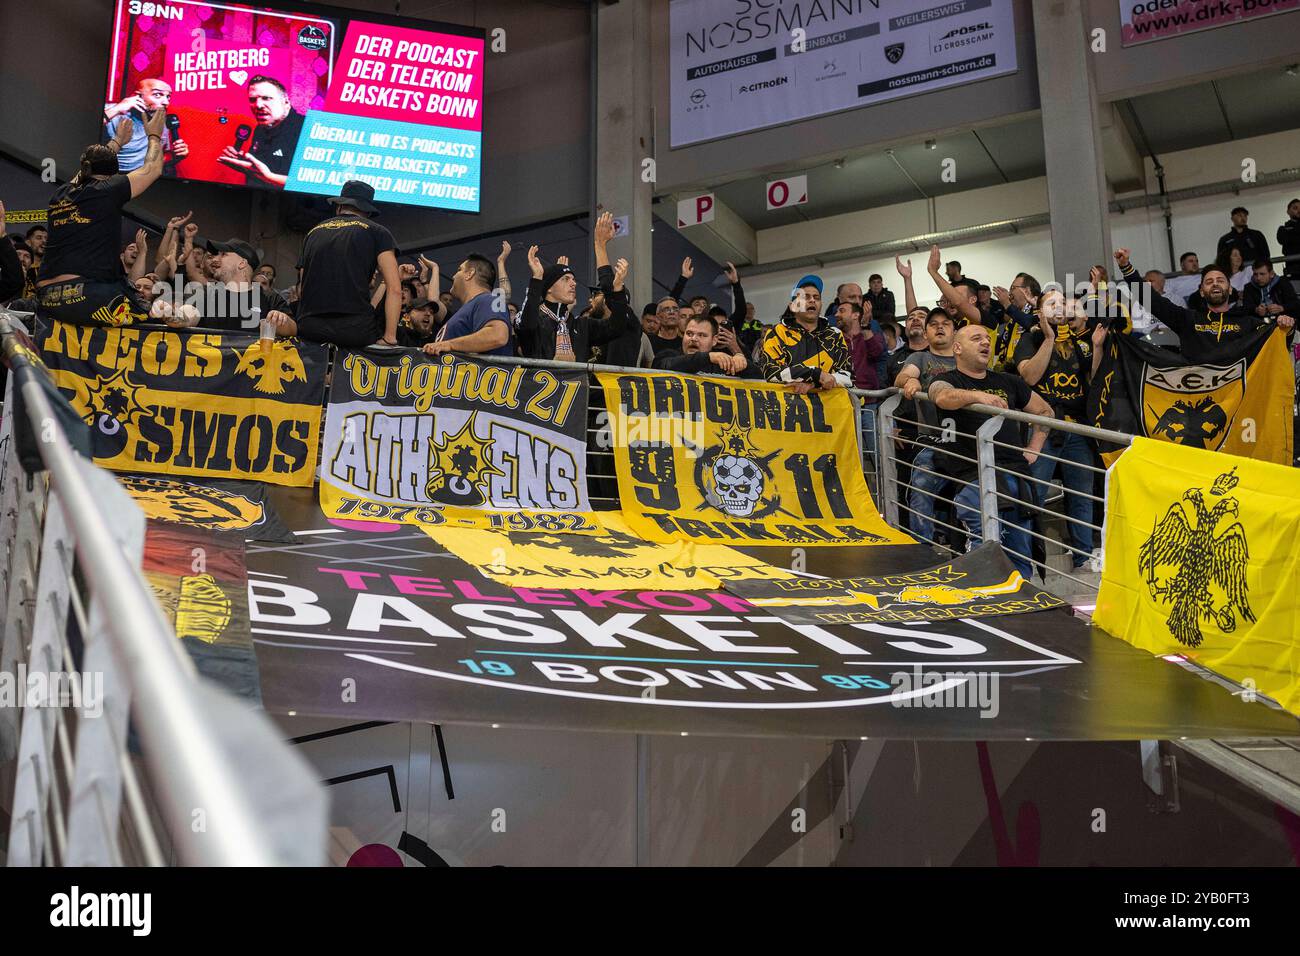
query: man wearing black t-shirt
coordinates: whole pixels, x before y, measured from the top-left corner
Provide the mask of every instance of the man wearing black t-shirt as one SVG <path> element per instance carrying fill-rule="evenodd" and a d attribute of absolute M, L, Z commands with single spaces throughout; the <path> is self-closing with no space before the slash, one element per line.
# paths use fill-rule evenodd
<path fill-rule="evenodd" d="M 146 321 L 148 308 L 124 274 L 120 257 L 121 211 L 126 202 L 142 194 L 161 175 L 163 166 L 162 135 L 166 112 L 159 109 L 144 122 L 147 144 L 144 164 L 125 175 L 118 172 L 117 152 L 133 136 L 134 121 L 127 118 L 121 124 L 113 141 L 106 145 L 91 145 L 82 153 L 79 173 L 52 196 L 48 212 L 49 237 L 37 284 L 38 311 L 44 318 L 82 325 L 123 325 Z"/>
<path fill-rule="evenodd" d="M 279 324 L 279 334 L 358 349 L 375 344 L 398 345 L 397 332 L 401 308 L 401 283 L 392 233 L 371 218 L 379 212 L 372 202 L 375 190 L 370 185 L 356 180 L 345 183 L 339 196 L 326 200 L 338 207 L 336 215 L 311 229 L 305 238 L 298 264 L 301 290 L 295 319 L 282 319 Z M 377 266 L 385 286 L 384 316 L 381 324 L 370 301 L 370 280 Z"/>
<path fill-rule="evenodd" d="M 293 109 L 283 82 L 271 77 L 258 75 L 250 79 L 247 89 L 250 106 L 256 125 L 246 151 L 241 152 L 233 146 L 227 146 L 217 160 L 245 174 L 248 185 L 263 188 L 284 188 L 305 119 L 304 115 Z"/>
<path fill-rule="evenodd" d="M 988 370 L 992 347 L 988 329 L 970 324 L 957 332 L 953 348 L 957 368 L 939 375 L 930 385 L 929 397 L 942 410 L 951 412 L 957 429 L 952 442 L 954 455 L 944 456 L 938 467 L 957 481 L 965 482 L 955 497 L 957 517 L 968 533 L 968 548 L 978 547 L 983 537 L 976 463 L 978 459 L 975 434 L 989 417 L 968 407 L 975 404 L 1017 410 L 1052 418 L 1052 408 L 1019 377 Z M 1022 447 L 1020 424 L 1005 418 L 996 436 L 995 461 L 1004 470 L 998 472 L 998 490 L 1007 497 L 1000 500 L 999 517 L 1001 540 L 1008 557 L 1026 579 L 1032 578 L 1030 526 L 1030 515 L 1010 503 L 1014 501 L 1036 501 L 1031 482 L 1026 478 L 1046 439 L 1048 430 L 1035 427 L 1028 444 Z"/>
<path fill-rule="evenodd" d="M 1100 362 L 1106 326 L 1098 323 L 1089 336 L 1088 318 L 1077 301 L 1067 300 L 1059 289 L 1051 289 L 1040 296 L 1039 325 L 1020 338 L 1014 357 L 1014 365 L 1025 382 L 1046 400 L 1059 420 L 1085 422 L 1088 386 Z M 1042 450 L 1047 454 L 1038 458 L 1029 469 L 1033 477 L 1043 483 L 1036 486 L 1041 495 L 1059 465 L 1065 496 L 1067 523 L 1074 568 L 1086 565 L 1093 549 L 1093 486 L 1093 472 L 1085 468 L 1095 461 L 1090 441 L 1080 435 L 1054 431 Z"/>

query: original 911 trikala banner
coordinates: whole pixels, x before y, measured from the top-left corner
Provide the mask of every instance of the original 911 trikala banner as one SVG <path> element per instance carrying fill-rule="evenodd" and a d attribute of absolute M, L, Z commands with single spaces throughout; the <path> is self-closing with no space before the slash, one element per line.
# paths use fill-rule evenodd
<path fill-rule="evenodd" d="M 1015 72 L 1017 68 L 1012 0 L 694 0 L 673 0 L 670 7 L 671 146 L 677 147 Z"/>
<path fill-rule="evenodd" d="M 561 373 L 517 366 L 501 367 L 447 354 L 434 359 L 414 351 L 343 352 L 336 362 L 324 433 L 320 490 L 321 507 L 328 517 L 434 525 L 449 523 L 475 527 L 505 527 L 498 519 L 518 511 L 556 513 L 555 530 L 572 530 L 582 519 L 576 513 L 590 510 L 586 487 L 586 384 L 582 373 Z"/>
<path fill-rule="evenodd" d="M 865 545 L 914 543 L 910 537 L 888 526 L 877 512 L 863 477 L 852 399 L 843 388 L 798 395 L 787 386 L 681 375 L 599 373 L 607 408 L 623 515 L 632 532 L 651 542 L 690 540 L 727 544 Z"/>
<path fill-rule="evenodd" d="M 98 464 L 114 470 L 227 479 L 252 479 L 273 484 L 311 486 L 317 459 L 328 347 L 294 340 L 261 341 L 253 334 L 148 327 L 83 327 L 57 322 L 39 331 L 42 355 L 56 384 L 91 426 L 93 457 Z"/>

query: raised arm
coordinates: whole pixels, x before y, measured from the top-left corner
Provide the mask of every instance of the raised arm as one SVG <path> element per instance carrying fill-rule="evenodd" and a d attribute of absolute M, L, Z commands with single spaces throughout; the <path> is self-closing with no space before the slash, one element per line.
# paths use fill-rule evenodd
<path fill-rule="evenodd" d="M 684 293 L 685 288 L 689 280 L 694 274 L 694 269 L 691 257 L 687 257 L 683 259 L 681 266 L 681 272 L 676 282 L 670 291 L 669 296 L 680 301 Z"/>
<path fill-rule="evenodd" d="M 1181 336 L 1188 326 L 1188 310 L 1174 304 L 1151 287 L 1149 311 L 1176 334 Z M 1124 279 L 1131 286 L 1142 283 L 1141 275 L 1131 263 L 1129 257 L 1129 249 L 1120 247 L 1113 254 Z"/>
<path fill-rule="evenodd" d="M 147 117 L 144 124 L 148 144 L 144 161 L 139 168 L 128 173 L 132 198 L 138 197 L 161 176 L 163 168 L 162 134 L 167 110 L 159 109 Z M 128 129 L 127 142 L 129 142 L 133 120 L 125 116 L 118 133 L 123 127 Z"/>
<path fill-rule="evenodd" d="M 148 240 L 146 231 L 142 228 L 137 230 L 135 237 L 135 241 L 138 251 L 136 258 L 127 274 L 128 281 L 133 283 L 143 277 L 147 271 L 147 256 Z"/>
<path fill-rule="evenodd" d="M 503 291 L 505 300 L 512 299 L 512 288 L 506 267 L 508 257 L 512 249 L 511 244 L 503 239 L 500 252 L 497 258 L 497 288 Z M 425 262 L 424 257 L 421 255 L 421 263 Z M 436 275 L 436 264 L 434 267 Z"/>
<path fill-rule="evenodd" d="M 928 271 L 932 280 L 940 290 L 942 297 L 955 306 L 970 323 L 978 324 L 982 321 L 978 308 L 969 301 L 969 296 L 961 295 L 948 281 L 942 274 L 940 269 L 941 261 L 941 252 L 938 245 L 932 245 L 928 262 Z"/>
<path fill-rule="evenodd" d="M 1055 329 L 1046 317 L 1040 316 L 1039 325 L 1043 335 L 1043 340 L 1036 352 L 1028 359 L 1021 361 L 1017 364 L 1017 370 L 1026 383 L 1032 386 L 1037 385 L 1042 379 L 1050 362 L 1055 343 L 1056 336 Z"/>
<path fill-rule="evenodd" d="M 908 315 L 918 307 L 912 280 L 912 268 L 910 260 L 905 265 L 897 255 L 895 261 L 897 271 L 904 281 L 905 305 Z"/>

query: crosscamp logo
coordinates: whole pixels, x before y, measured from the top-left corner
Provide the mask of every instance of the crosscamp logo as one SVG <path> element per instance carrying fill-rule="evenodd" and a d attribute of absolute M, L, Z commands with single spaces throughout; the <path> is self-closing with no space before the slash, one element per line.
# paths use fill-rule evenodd
<path fill-rule="evenodd" d="M 983 43 L 993 39 L 995 34 L 993 25 L 987 21 L 955 28 L 948 31 L 938 38 L 932 41 L 931 48 L 933 53 L 939 53 Z"/>
<path fill-rule="evenodd" d="M 912 625 L 854 624 L 834 629 L 785 622 L 724 591 L 543 590 L 499 587 L 484 595 L 473 582 L 399 575 L 333 566 L 305 569 L 291 580 L 249 578 L 250 625 L 310 639 L 315 634 L 348 632 L 374 644 L 397 639 L 413 655 L 403 660 L 359 650 L 341 652 L 352 660 L 422 678 L 539 695 L 644 706 L 741 710 L 810 710 L 895 704 L 947 694 L 988 668 L 1062 666 L 1080 662 L 973 619 Z M 894 675 L 918 668 L 927 677 L 904 687 Z M 964 698 L 986 706 L 985 687 Z M 932 677 L 937 663 L 945 669 L 937 681 Z"/>

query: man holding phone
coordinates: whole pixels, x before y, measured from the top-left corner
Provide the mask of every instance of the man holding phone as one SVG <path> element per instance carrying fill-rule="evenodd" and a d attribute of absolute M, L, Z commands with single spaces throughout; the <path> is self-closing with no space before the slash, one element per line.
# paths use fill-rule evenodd
<path fill-rule="evenodd" d="M 842 332 L 821 315 L 822 279 L 815 275 L 808 275 L 801 279 L 792 290 L 790 304 L 778 323 L 764 334 L 756 356 L 760 372 L 766 381 L 789 384 L 796 394 L 805 394 L 814 390 L 852 386 L 850 353 Z"/>

